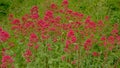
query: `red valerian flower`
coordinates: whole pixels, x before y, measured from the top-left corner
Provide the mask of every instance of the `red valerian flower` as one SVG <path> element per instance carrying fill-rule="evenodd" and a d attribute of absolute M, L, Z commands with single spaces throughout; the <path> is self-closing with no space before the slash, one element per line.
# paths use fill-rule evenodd
<path fill-rule="evenodd" d="M 105 41 L 106 39 L 105 35 L 104 37 L 103 35 L 101 38 L 101 41 Z"/>
<path fill-rule="evenodd" d="M 57 38 L 53 38 L 53 41 L 54 43 L 58 41 L 58 39 Z"/>
<path fill-rule="evenodd" d="M 11 56 L 7 55 L 6 55 L 2 57 L 2 61 L 0 62 L 5 63 L 13 63 L 14 62 Z"/>
<path fill-rule="evenodd" d="M 56 9 L 57 7 L 57 5 L 53 3 L 52 3 L 50 7 L 53 9 Z"/>
<path fill-rule="evenodd" d="M 33 6 L 31 9 L 31 14 L 39 13 L 38 12 L 38 6 Z"/>
<path fill-rule="evenodd" d="M 53 49 L 50 47 L 48 47 L 48 50 L 51 51 Z"/>
<path fill-rule="evenodd" d="M 11 24 L 18 25 L 20 24 L 20 20 L 18 19 L 14 19 L 11 23 Z"/>
<path fill-rule="evenodd" d="M 94 52 L 91 54 L 95 57 L 98 57 L 100 54 L 98 52 Z"/>
<path fill-rule="evenodd" d="M 30 47 L 34 46 L 32 45 L 34 44 L 29 42 L 28 45 Z"/>
<path fill-rule="evenodd" d="M 30 36 L 30 42 L 34 42 L 34 43 L 38 42 L 38 37 L 35 33 L 31 33 Z"/>
<path fill-rule="evenodd" d="M 74 60 L 70 63 L 74 65 L 75 63 L 76 65 L 76 60 Z"/>
<path fill-rule="evenodd" d="M 39 18 L 39 14 L 37 13 L 35 13 L 31 15 L 31 18 L 34 19 L 38 19 Z"/>
<path fill-rule="evenodd" d="M 31 18 L 34 19 L 38 19 L 39 17 L 38 10 L 38 6 L 33 6 L 31 9 Z"/>
<path fill-rule="evenodd" d="M 36 51 L 39 47 L 39 45 L 37 45 L 35 46 L 34 47 Z"/>
<path fill-rule="evenodd" d="M 92 29 L 96 28 L 96 23 L 92 21 L 90 21 L 89 23 L 88 21 L 86 28 L 94 28 Z"/>
<path fill-rule="evenodd" d="M 0 34 L 0 41 L 4 42 L 7 41 L 10 36 L 8 32 L 4 31 L 1 31 Z"/>
<path fill-rule="evenodd" d="M 34 23 L 30 21 L 29 21 L 25 23 L 24 26 L 26 28 L 34 27 Z"/>
<path fill-rule="evenodd" d="M 118 34 L 119 30 L 117 29 L 113 29 L 111 33 L 111 34 L 115 35 L 113 34 Z"/>
<path fill-rule="evenodd" d="M 25 53 L 23 55 L 26 61 L 27 62 L 31 62 L 32 51 L 30 49 L 26 49 Z"/>
<path fill-rule="evenodd" d="M 28 14 L 24 14 L 26 15 L 22 16 L 22 21 L 25 22 L 30 18 L 30 15 Z"/>
<path fill-rule="evenodd" d="M 25 53 L 24 52 L 24 57 L 27 58 L 32 56 L 32 53 L 30 49 L 27 49 Z"/>
<path fill-rule="evenodd" d="M 89 50 L 89 49 L 92 45 L 92 40 L 91 39 L 87 39 L 84 44 L 84 48 L 85 50 Z"/>
<path fill-rule="evenodd" d="M 114 44 L 115 43 L 115 39 L 114 36 L 110 36 L 108 37 L 108 41 L 110 44 Z"/>
<path fill-rule="evenodd" d="M 67 14 L 72 14 L 73 10 L 69 9 L 67 9 Z"/>
<path fill-rule="evenodd" d="M 13 25 L 11 28 L 11 30 L 19 30 L 20 28 L 20 26 L 18 25 Z"/>
<path fill-rule="evenodd" d="M 76 50 L 78 50 L 79 49 L 79 45 L 75 45 L 74 48 Z"/>
<path fill-rule="evenodd" d="M 99 20 L 98 22 L 98 26 L 103 26 L 104 24 L 102 20 Z"/>
<path fill-rule="evenodd" d="M 13 62 L 14 62 L 13 58 L 12 57 L 8 55 L 4 55 L 3 57 L 2 55 L 2 60 L 1 61 L 2 63 L 0 67 L 3 68 L 7 68 L 9 65 L 10 68 L 14 68 Z"/>
<path fill-rule="evenodd" d="M 71 37 L 72 41 L 71 39 L 72 43 L 75 43 L 77 40 L 76 36 L 73 36 Z"/>
<path fill-rule="evenodd" d="M 45 14 L 45 16 L 49 18 L 53 18 L 53 11 L 49 10 L 47 10 Z"/>
<path fill-rule="evenodd" d="M 105 20 L 108 21 L 109 20 L 109 16 L 105 16 Z"/>
<path fill-rule="evenodd" d="M 9 14 L 9 18 L 8 18 L 11 22 L 14 18 L 14 15 L 13 14 Z"/>
<path fill-rule="evenodd" d="M 72 41 L 66 40 L 66 44 L 65 48 L 69 48 L 69 45 L 72 43 L 70 42 Z"/>
<path fill-rule="evenodd" d="M 69 2 L 67 1 L 69 0 L 63 0 L 62 2 L 62 6 L 67 7 L 68 7 Z"/>
<path fill-rule="evenodd" d="M 88 16 L 85 21 L 85 23 L 89 23 L 91 21 L 90 18 L 92 17 Z"/>
<path fill-rule="evenodd" d="M 118 43 L 120 46 L 120 36 L 118 36 L 116 37 L 117 41 L 117 45 Z"/>
<path fill-rule="evenodd" d="M 103 43 L 105 47 L 107 46 L 107 42 L 105 40 Z"/>
<path fill-rule="evenodd" d="M 71 37 L 75 35 L 73 34 L 75 34 L 73 30 L 71 30 L 67 33 L 67 37 Z"/>

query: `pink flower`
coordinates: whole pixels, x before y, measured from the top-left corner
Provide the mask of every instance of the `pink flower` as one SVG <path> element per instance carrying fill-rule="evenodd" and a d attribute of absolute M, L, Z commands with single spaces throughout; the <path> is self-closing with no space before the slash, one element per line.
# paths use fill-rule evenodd
<path fill-rule="evenodd" d="M 107 46 L 107 42 L 105 42 L 107 41 L 103 42 L 104 46 Z"/>
<path fill-rule="evenodd" d="M 5 63 L 13 63 L 14 62 L 11 56 L 7 55 L 6 55 L 2 57 L 2 61 L 0 62 Z"/>
<path fill-rule="evenodd" d="M 114 36 L 110 36 L 108 37 L 108 41 L 110 44 L 114 44 L 115 43 L 115 39 Z"/>
<path fill-rule="evenodd" d="M 53 3 L 53 5 L 52 3 L 50 7 L 53 9 L 56 9 L 57 7 L 57 5 Z"/>
<path fill-rule="evenodd" d="M 63 0 L 62 3 L 62 4 L 64 7 L 68 7 L 68 3 L 69 5 L 68 0 Z"/>
<path fill-rule="evenodd" d="M 117 42 L 118 40 L 120 43 L 120 36 L 117 36 L 116 40 L 117 38 Z"/>
<path fill-rule="evenodd" d="M 26 62 L 29 62 L 27 63 L 31 62 L 31 59 L 30 58 L 26 58 Z"/>
<path fill-rule="evenodd" d="M 87 28 L 96 28 L 96 23 L 92 21 L 91 21 L 87 23 Z"/>
<path fill-rule="evenodd" d="M 87 39 L 84 44 L 84 48 L 85 50 L 89 50 L 92 45 L 92 40 L 91 39 Z"/>
<path fill-rule="evenodd" d="M 26 15 L 22 16 L 22 21 L 25 22 L 30 18 L 30 15 L 28 14 L 24 14 Z"/>
<path fill-rule="evenodd" d="M 39 45 L 34 46 L 35 49 L 37 50 L 39 47 Z"/>
<path fill-rule="evenodd" d="M 66 40 L 66 44 L 65 48 L 69 48 L 69 45 L 72 43 L 68 40 Z"/>
<path fill-rule="evenodd" d="M 34 23 L 30 21 L 29 21 L 25 23 L 24 26 L 26 28 L 34 27 Z"/>
<path fill-rule="evenodd" d="M 9 14 L 9 18 L 8 18 L 11 22 L 14 18 L 14 15 L 13 14 Z"/>
<path fill-rule="evenodd" d="M 20 26 L 16 25 L 14 25 L 10 28 L 13 30 L 19 30 L 20 28 Z"/>
<path fill-rule="evenodd" d="M 90 22 L 90 18 L 92 17 L 88 16 L 85 21 L 85 23 L 89 23 Z"/>
<path fill-rule="evenodd" d="M 67 9 L 67 13 L 70 14 L 74 11 L 70 9 Z"/>
<path fill-rule="evenodd" d="M 54 43 L 58 41 L 57 38 L 53 38 L 53 41 Z"/>
<path fill-rule="evenodd" d="M 31 14 L 35 14 L 38 13 L 38 6 L 33 6 L 31 9 Z"/>
<path fill-rule="evenodd" d="M 30 36 L 30 42 L 34 42 L 34 43 L 38 42 L 38 37 L 35 33 L 31 33 Z"/>
<path fill-rule="evenodd" d="M 76 50 L 78 50 L 79 49 L 79 45 L 75 45 L 74 48 Z"/>
<path fill-rule="evenodd" d="M 98 26 L 103 26 L 104 24 L 102 20 L 99 20 L 98 22 Z"/>
<path fill-rule="evenodd" d="M 1 31 L 0 34 L 0 41 L 4 42 L 7 41 L 10 36 L 8 32 L 4 31 Z"/>
<path fill-rule="evenodd" d="M 105 20 L 108 21 L 109 20 L 109 16 L 105 16 Z"/>
<path fill-rule="evenodd" d="M 38 19 L 39 18 L 39 14 L 37 13 L 35 13 L 31 15 L 31 18 L 34 19 Z"/>
<path fill-rule="evenodd" d="M 120 36 L 117 36 L 116 40 L 117 38 L 117 44 L 119 44 L 120 46 Z"/>
<path fill-rule="evenodd" d="M 94 52 L 91 54 L 95 57 L 98 57 L 99 55 L 99 53 L 98 52 Z"/>
<path fill-rule="evenodd" d="M 18 19 L 14 19 L 11 24 L 18 25 L 20 24 L 20 20 Z"/>
<path fill-rule="evenodd" d="M 76 60 L 74 60 L 70 63 L 74 65 L 75 63 L 76 65 Z"/>
<path fill-rule="evenodd" d="M 24 52 L 24 57 L 27 58 L 32 56 L 32 53 L 30 49 L 27 49 L 25 53 Z"/>
<path fill-rule="evenodd" d="M 48 47 L 48 50 L 51 51 L 53 49 L 50 47 Z"/>
<path fill-rule="evenodd" d="M 103 41 L 107 40 L 106 39 L 106 37 L 102 36 L 101 39 Z"/>
<path fill-rule="evenodd" d="M 31 47 L 34 45 L 32 43 L 28 43 L 28 46 Z"/>
<path fill-rule="evenodd" d="M 47 16 L 49 18 L 53 18 L 53 11 L 49 10 L 47 10 L 45 14 L 45 16 Z"/>
<path fill-rule="evenodd" d="M 72 41 L 71 39 L 72 43 L 75 43 L 77 40 L 76 36 L 73 36 L 71 37 Z"/>
<path fill-rule="evenodd" d="M 71 37 L 75 35 L 73 34 L 75 34 L 73 30 L 69 30 L 68 34 L 67 32 L 67 37 Z"/>
<path fill-rule="evenodd" d="M 118 29 L 113 29 L 111 33 L 112 34 L 118 34 L 119 30 L 118 32 Z"/>

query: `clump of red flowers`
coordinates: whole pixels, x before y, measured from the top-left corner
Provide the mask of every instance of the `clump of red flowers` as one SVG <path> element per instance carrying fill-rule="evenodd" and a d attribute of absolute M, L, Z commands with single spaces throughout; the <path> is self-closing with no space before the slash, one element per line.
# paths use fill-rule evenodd
<path fill-rule="evenodd" d="M 26 49 L 25 53 L 23 55 L 26 61 L 27 62 L 31 62 L 32 53 L 30 49 Z"/>
<path fill-rule="evenodd" d="M 4 42 L 7 41 L 10 36 L 8 32 L 4 31 L 0 26 L 0 42 Z"/>
<path fill-rule="evenodd" d="M 8 55 L 4 55 L 3 57 L 2 55 L 2 61 L 1 59 L 2 65 L 1 63 L 1 68 L 5 68 L 9 67 L 14 68 L 13 63 L 14 61 L 12 57 Z"/>
<path fill-rule="evenodd" d="M 80 12 L 77 12 L 73 10 L 68 8 L 69 7 L 69 3 L 68 0 L 63 0 L 61 6 L 56 5 L 58 4 L 52 3 L 50 6 L 44 13 L 43 17 L 40 17 L 39 14 L 39 8 L 37 5 L 32 7 L 30 10 L 30 13 L 26 14 L 25 14 L 20 18 L 22 19 L 17 18 L 16 19 L 12 13 L 11 15 L 10 13 L 9 18 L 11 29 L 11 33 L 13 33 L 13 35 L 11 35 L 11 39 L 8 41 L 6 41 L 10 38 L 10 34 L 2 28 L 0 26 L 0 44 L 2 44 L 2 48 L 1 46 L 2 52 L 2 58 L 0 58 L 1 62 L 1 68 L 6 68 L 10 66 L 11 64 L 13 67 L 13 62 L 16 61 L 12 56 L 8 55 L 5 54 L 10 52 L 9 51 L 13 53 L 17 53 L 13 50 L 18 48 L 23 55 L 19 54 L 26 60 L 21 60 L 21 62 L 27 61 L 26 65 L 29 62 L 36 62 L 36 57 L 38 60 L 38 56 L 41 61 L 38 63 L 43 63 L 47 65 L 45 66 L 49 66 L 49 62 L 52 63 L 49 59 L 52 59 L 58 63 L 62 63 L 58 61 L 55 60 L 58 59 L 62 60 L 62 62 L 65 62 L 74 65 L 78 65 L 79 67 L 81 61 L 79 60 L 84 60 L 86 56 L 92 55 L 93 59 L 95 57 L 101 57 L 102 54 L 104 57 L 109 56 L 108 51 L 112 52 L 112 50 L 116 49 L 117 52 L 119 50 L 120 40 L 120 36 L 119 32 L 120 32 L 119 28 L 120 24 L 112 24 L 112 25 L 105 22 L 109 22 L 109 16 L 105 16 L 104 20 L 93 21 L 91 16 L 87 16 L 84 14 Z M 92 50 L 95 51 L 91 53 Z M 106 56 L 103 55 L 104 52 Z M 44 68 L 48 68 L 49 67 L 46 67 Z M 11 42 L 12 40 L 12 44 Z M 5 41 L 5 45 L 4 43 Z"/>

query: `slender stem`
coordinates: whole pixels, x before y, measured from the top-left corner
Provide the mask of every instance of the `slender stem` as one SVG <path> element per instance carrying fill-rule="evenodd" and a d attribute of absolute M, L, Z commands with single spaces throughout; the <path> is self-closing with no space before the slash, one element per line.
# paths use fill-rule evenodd
<path fill-rule="evenodd" d="M 80 68 L 80 46 L 77 52 L 78 54 L 78 64 L 77 68 Z"/>

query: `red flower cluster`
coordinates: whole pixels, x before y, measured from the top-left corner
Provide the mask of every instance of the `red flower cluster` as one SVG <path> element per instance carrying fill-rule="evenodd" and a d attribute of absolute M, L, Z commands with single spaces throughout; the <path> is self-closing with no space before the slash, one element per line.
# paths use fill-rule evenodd
<path fill-rule="evenodd" d="M 31 33 L 30 36 L 30 42 L 36 43 L 37 41 L 38 43 L 38 37 L 35 33 Z"/>
<path fill-rule="evenodd" d="M 1 59 L 2 65 L 1 63 L 1 68 L 5 68 L 9 67 L 10 64 L 11 66 L 11 68 L 13 68 L 13 63 L 14 61 L 12 57 L 8 55 L 4 55 L 3 57 L 2 55 L 2 61 Z"/>
<path fill-rule="evenodd" d="M 0 29 L 0 42 L 4 42 L 7 41 L 10 36 L 8 32 L 4 31 L 1 27 Z"/>
<path fill-rule="evenodd" d="M 92 40 L 91 39 L 87 39 L 84 44 L 84 48 L 85 50 L 89 50 L 90 48 L 91 46 L 92 48 Z"/>
<path fill-rule="evenodd" d="M 89 53 L 94 57 L 102 57 L 99 55 L 103 55 L 104 51 L 111 50 L 120 45 L 119 25 L 120 24 L 115 24 L 112 26 L 105 22 L 108 22 L 109 18 L 109 16 L 107 16 L 106 15 L 105 20 L 99 20 L 96 22 L 92 20 L 90 16 L 84 17 L 87 16 L 82 13 L 74 11 L 68 8 L 68 0 L 63 0 L 62 2 L 62 6 L 58 7 L 57 4 L 52 3 L 49 8 L 51 9 L 47 10 L 46 10 L 42 18 L 41 16 L 40 18 L 38 9 L 39 10 L 38 6 L 33 6 L 31 9 L 29 14 L 27 14 L 23 15 L 21 19 L 16 18 L 11 14 L 9 17 L 10 22 L 12 30 L 11 33 L 13 32 L 15 34 L 11 36 L 15 39 L 15 41 L 11 40 L 11 39 L 7 42 L 5 43 L 9 45 L 8 47 L 4 47 L 8 45 L 6 45 L 3 47 L 2 48 L 2 60 L 1 58 L 2 68 L 4 68 L 9 64 L 13 63 L 13 60 L 11 56 L 7 55 L 6 56 L 6 51 L 8 52 L 10 52 L 6 50 L 10 50 L 14 51 L 14 47 L 19 48 L 19 45 L 21 44 L 26 45 L 28 46 L 20 46 L 20 53 L 23 53 L 23 56 L 27 62 L 32 62 L 33 58 L 37 56 L 39 54 L 35 54 L 41 51 L 41 53 L 45 52 L 45 62 L 47 62 L 49 57 L 52 58 L 53 58 L 52 54 L 53 56 L 54 54 L 58 55 L 54 57 L 55 59 L 59 55 L 63 55 L 61 58 L 62 61 L 65 61 L 71 64 L 75 64 L 79 65 L 78 62 L 80 62 L 79 59 L 82 59 L 83 61 L 82 57 L 84 54 L 84 58 L 86 54 L 89 55 Z M 8 40 L 10 36 L 9 33 L 0 28 L 0 43 Z M 108 31 L 109 29 L 105 29 L 108 27 L 112 28 L 112 31 L 110 28 L 111 31 Z M 92 49 L 94 51 L 94 46 L 96 51 L 94 52 L 91 53 Z M 57 54 L 57 51 L 58 52 L 63 51 L 64 48 L 64 52 L 60 53 Z M 107 34 L 106 30 L 109 33 L 111 34 Z M 42 54 L 41 56 L 44 61 Z M 14 44 L 14 42 L 19 44 Z M 101 45 L 102 46 L 97 46 L 97 45 Z M 21 50 L 25 50 L 25 52 L 23 51 Z M 96 52 L 99 51 L 100 49 L 100 52 Z M 28 41 L 27 43 L 25 42 Z M 82 45 L 84 46 L 79 46 Z M 96 49 L 98 48 L 99 50 Z M 86 51 L 81 51 L 84 50 Z M 82 52 L 84 53 L 79 53 Z M 73 57 L 74 54 L 74 59 Z"/>
<path fill-rule="evenodd" d="M 31 18 L 34 19 L 38 19 L 39 17 L 38 10 L 38 6 L 33 6 L 31 10 Z"/>
<path fill-rule="evenodd" d="M 27 49 L 23 55 L 25 58 L 27 62 L 31 62 L 31 58 L 32 54 L 31 50 Z"/>
<path fill-rule="evenodd" d="M 99 55 L 99 53 L 98 52 L 94 52 L 91 54 L 95 57 L 98 57 Z"/>

